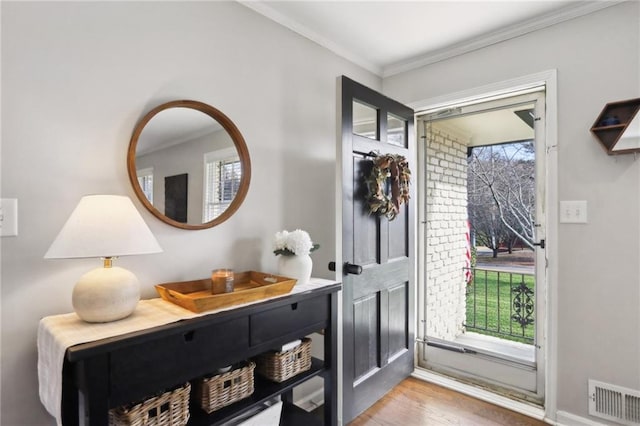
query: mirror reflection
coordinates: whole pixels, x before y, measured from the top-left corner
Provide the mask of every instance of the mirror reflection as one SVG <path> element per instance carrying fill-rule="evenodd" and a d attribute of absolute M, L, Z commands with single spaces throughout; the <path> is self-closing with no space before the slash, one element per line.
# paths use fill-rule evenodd
<path fill-rule="evenodd" d="M 640 148 L 640 114 L 636 114 L 632 121 L 627 126 L 617 143 L 613 147 L 612 151 L 624 150 L 629 149 L 636 149 Z"/>
<path fill-rule="evenodd" d="M 199 229 L 211 226 L 224 220 L 239 206 L 247 190 L 249 161 L 244 141 L 232 122 L 213 107 L 193 101 L 177 101 L 159 107 L 148 114 L 137 127 L 130 145 L 129 174 L 138 196 L 152 213 L 167 223 L 186 229 Z"/>

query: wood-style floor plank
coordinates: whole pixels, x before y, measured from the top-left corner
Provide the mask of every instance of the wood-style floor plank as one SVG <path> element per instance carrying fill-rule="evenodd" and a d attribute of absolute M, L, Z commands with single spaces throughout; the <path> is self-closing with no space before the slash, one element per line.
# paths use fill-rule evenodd
<path fill-rule="evenodd" d="M 546 423 L 451 390 L 414 378 L 408 378 L 402 382 L 370 408 L 351 422 L 348 426 L 431 426 L 450 425 L 471 426 L 542 426 Z"/>

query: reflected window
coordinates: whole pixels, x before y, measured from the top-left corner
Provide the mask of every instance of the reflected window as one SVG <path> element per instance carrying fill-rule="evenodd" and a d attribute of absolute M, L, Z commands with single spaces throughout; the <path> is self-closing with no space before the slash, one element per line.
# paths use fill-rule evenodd
<path fill-rule="evenodd" d="M 138 182 L 142 191 L 149 202 L 153 204 L 153 168 L 147 168 L 143 169 L 137 170 L 137 176 Z"/>
<path fill-rule="evenodd" d="M 356 101 L 353 101 L 353 133 L 357 135 L 373 139 L 379 139 L 378 130 L 378 110 L 372 107 Z"/>
<path fill-rule="evenodd" d="M 405 147 L 406 139 L 405 141 L 406 133 L 406 120 L 397 117 L 392 114 L 388 114 L 387 119 L 387 142 L 394 145 Z"/>
<path fill-rule="evenodd" d="M 207 222 L 213 220 L 226 210 L 234 199 L 238 191 L 242 175 L 242 170 L 240 160 L 235 149 L 227 149 L 216 151 L 205 154 L 205 173 L 203 222 Z"/>

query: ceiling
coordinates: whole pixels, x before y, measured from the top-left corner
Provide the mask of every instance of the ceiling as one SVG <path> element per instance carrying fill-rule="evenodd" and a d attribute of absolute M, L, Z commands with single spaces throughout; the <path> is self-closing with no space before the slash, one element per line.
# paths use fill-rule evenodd
<path fill-rule="evenodd" d="M 462 136 L 469 146 L 479 146 L 508 143 L 519 142 L 534 139 L 535 135 L 533 127 L 533 112 L 534 104 L 518 105 L 484 111 L 474 114 L 465 115 L 433 121 L 431 125 L 436 129 L 440 128 L 446 132 Z"/>
<path fill-rule="evenodd" d="M 388 76 L 474 50 L 617 4 L 621 0 L 597 1 L 567 0 L 553 0 L 489 1 L 481 0 L 363 1 L 297 1 L 237 0 L 242 4 L 346 58 L 381 77 Z"/>
<path fill-rule="evenodd" d="M 180 107 L 174 107 L 158 112 L 152 119 L 148 121 L 140 135 L 137 142 L 136 151 L 137 156 L 143 155 L 170 147 L 178 144 L 190 142 L 214 133 L 222 129 L 222 127 L 218 122 L 208 115 L 192 108 Z M 233 145 L 229 137 L 229 146 Z"/>

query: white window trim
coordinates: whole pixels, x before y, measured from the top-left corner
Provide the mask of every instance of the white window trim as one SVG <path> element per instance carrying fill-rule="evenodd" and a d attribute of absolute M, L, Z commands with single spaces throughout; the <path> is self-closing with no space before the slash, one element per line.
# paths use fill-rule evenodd
<path fill-rule="evenodd" d="M 206 204 L 207 194 L 207 175 L 206 170 L 208 162 L 209 163 L 235 159 L 239 160 L 239 156 L 235 146 L 205 153 L 203 157 L 203 178 L 202 201 L 203 199 L 202 208 L 202 223 L 207 222 L 206 218 L 207 202 Z"/>
<path fill-rule="evenodd" d="M 154 169 L 153 167 L 149 167 L 149 168 L 140 169 L 136 170 L 137 177 L 147 176 L 149 175 L 153 175 L 154 171 Z"/>
<path fill-rule="evenodd" d="M 147 167 L 149 168 L 138 169 L 136 170 L 136 174 L 138 179 L 141 177 L 146 177 L 151 176 L 152 180 L 154 176 L 154 167 Z M 151 199 L 149 200 L 153 205 L 153 192 L 154 188 L 152 186 L 151 191 Z"/>

